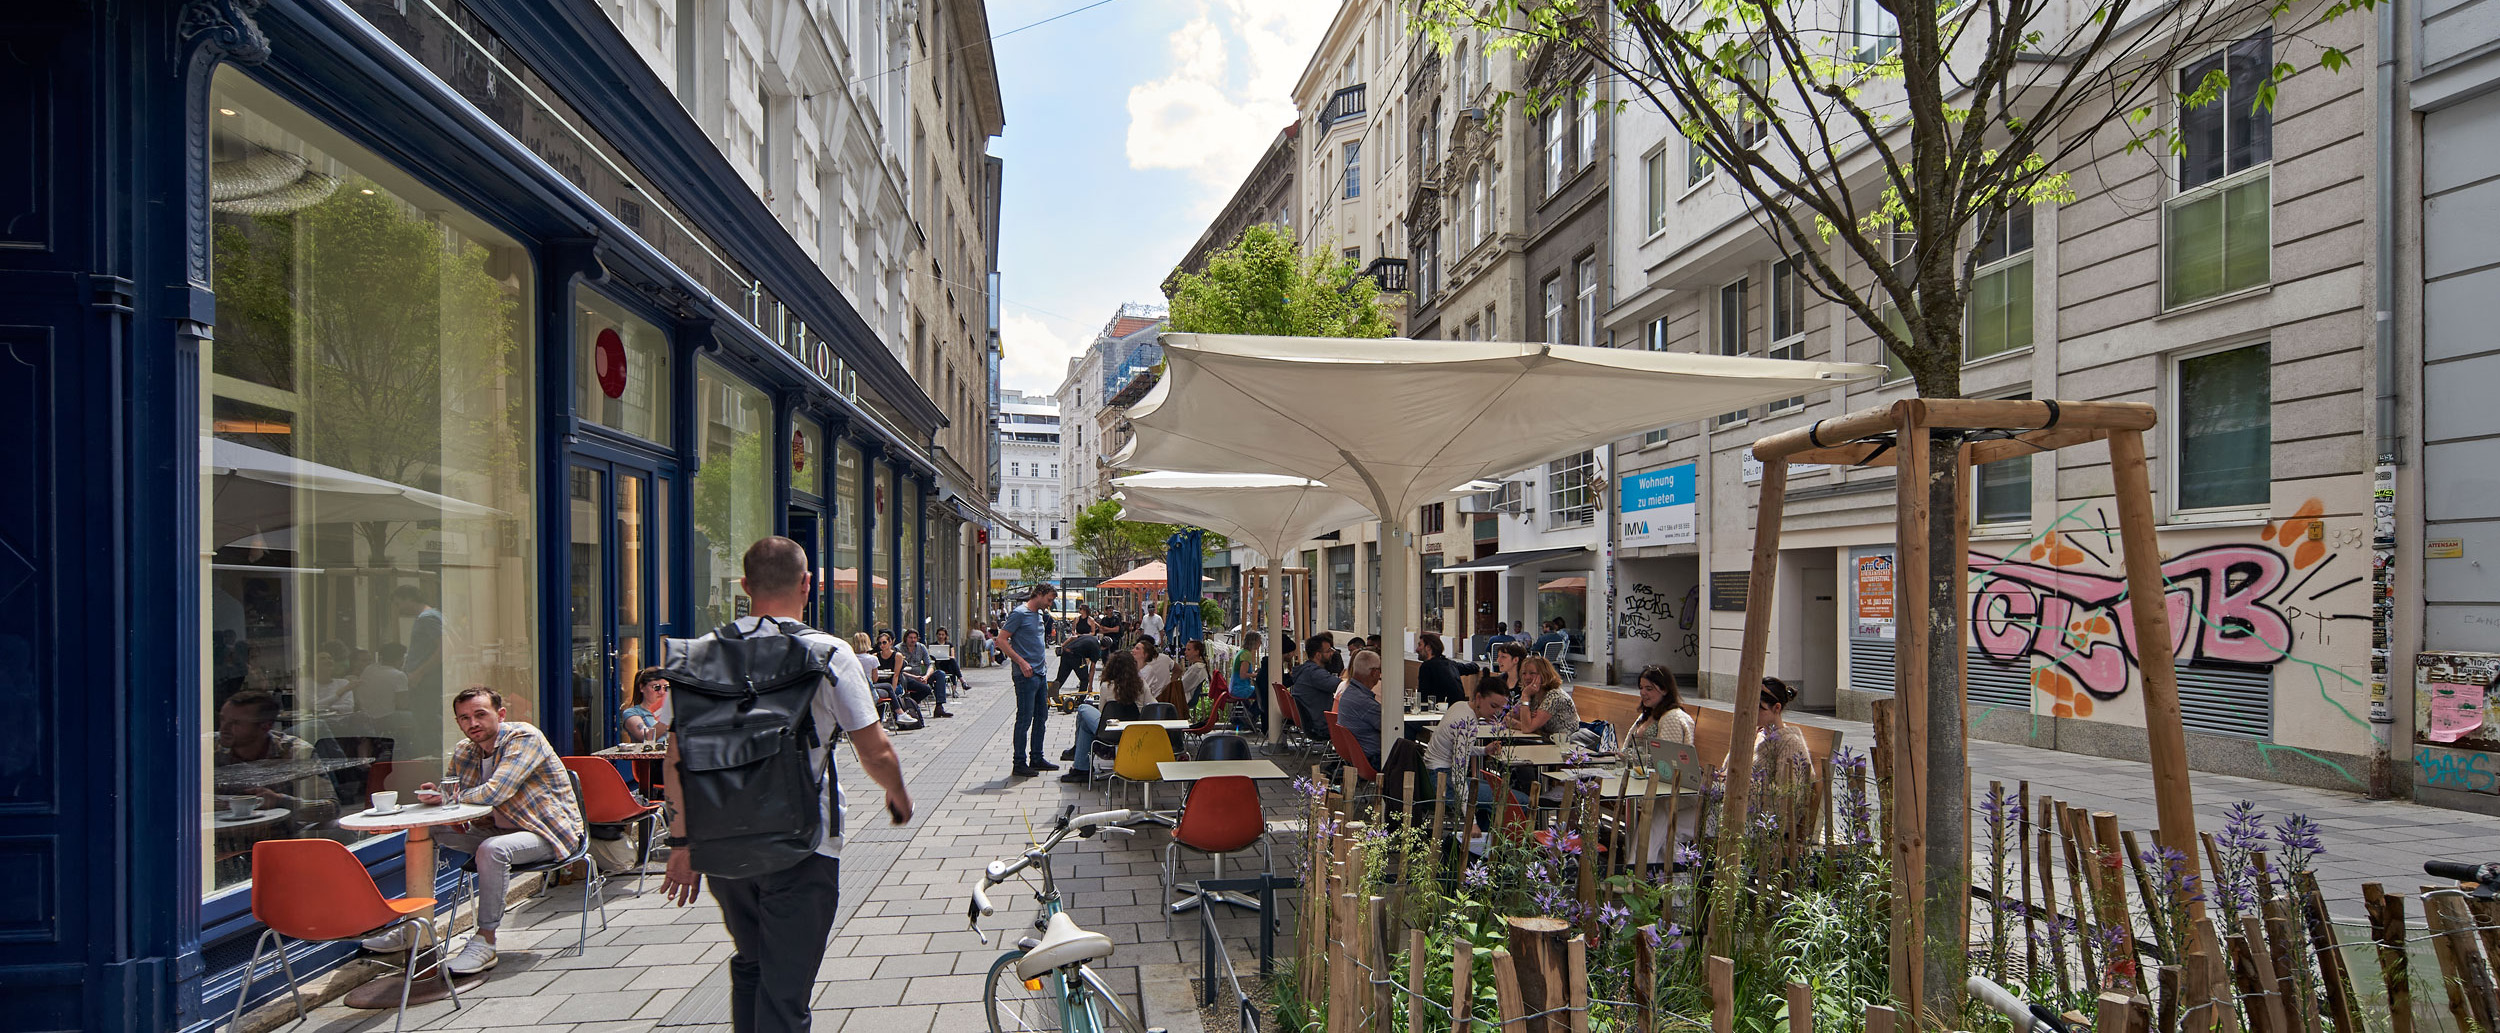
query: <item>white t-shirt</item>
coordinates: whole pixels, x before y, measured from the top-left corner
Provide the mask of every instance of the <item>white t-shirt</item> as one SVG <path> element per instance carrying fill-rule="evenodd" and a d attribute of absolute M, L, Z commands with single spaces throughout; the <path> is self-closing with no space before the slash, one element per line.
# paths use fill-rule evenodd
<path fill-rule="evenodd" d="M 822 808 L 827 834 L 815 852 L 823 856 L 839 858 L 842 842 L 839 831 L 846 828 L 847 808 L 839 781 L 830 770 L 828 760 L 833 727 L 849 733 L 877 723 L 878 717 L 866 677 L 856 677 L 862 666 L 848 644 L 837 637 L 812 630 L 804 638 L 819 639 L 833 650 L 827 659 L 827 680 L 812 700 L 811 711 L 821 744 L 809 751 L 809 759 L 819 777 L 832 781 L 832 791 Z M 778 622 L 752 616 L 739 619 L 735 624 L 743 634 L 780 634 Z M 671 692 L 656 716 L 661 723 L 673 727 L 673 704 L 676 694 Z"/>
<path fill-rule="evenodd" d="M 1165 620 L 1161 614 L 1150 611 L 1144 615 L 1141 621 L 1141 630 L 1147 636 L 1155 639 L 1159 647 L 1169 648 L 1170 644 L 1164 641 Z"/>

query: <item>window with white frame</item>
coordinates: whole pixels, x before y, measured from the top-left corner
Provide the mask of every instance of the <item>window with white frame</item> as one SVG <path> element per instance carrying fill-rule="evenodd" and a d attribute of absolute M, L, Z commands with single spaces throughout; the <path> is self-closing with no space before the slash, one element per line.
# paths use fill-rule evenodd
<path fill-rule="evenodd" d="M 1906 232 L 1895 231 L 1886 235 L 1885 244 L 1891 266 L 1897 278 L 1914 279 L 1915 271 L 1911 264 L 1915 253 L 1915 236 Z M 1897 355 L 1878 338 L 1878 359 L 1888 370 L 1882 382 L 1890 383 L 1908 379 L 1911 373 Z M 1886 300 L 1880 307 L 1879 313 L 1886 325 L 1905 344 L 1909 338 L 1906 319 L 1898 307 Z M 1885 293 L 1879 288 L 1872 293 L 1881 296 Z"/>
<path fill-rule="evenodd" d="M 1594 82 L 1584 82 L 1581 88 L 1587 92 L 1585 102 L 1576 108 L 1577 134 L 1577 164 L 1581 167 L 1589 167 L 1595 163 L 1600 111 L 1602 102 Z"/>
<path fill-rule="evenodd" d="M 2026 454 L 1974 466 L 1972 470 L 1972 522 L 1977 525 L 2027 524 L 2031 518 L 2031 487 L 2032 457 Z M 2004 397 L 2009 400 L 2027 400 L 2031 396 L 2027 392 Z"/>
<path fill-rule="evenodd" d="M 1358 246 L 1341 248 L 1341 257 L 1348 265 L 1360 266 L 1362 259 L 1362 249 Z"/>
<path fill-rule="evenodd" d="M 1597 346 L 1599 342 L 1597 328 L 1598 302 L 1598 262 L 1593 254 L 1579 258 L 1576 268 L 1577 292 L 1576 298 L 1577 316 L 1577 344 L 1585 346 Z"/>
<path fill-rule="evenodd" d="M 1010 489 L 1010 499 L 1009 504 L 1011 508 L 1021 509 L 1022 503 L 1022 492 L 1020 488 L 1015 489 Z"/>
<path fill-rule="evenodd" d="M 1548 195 L 1559 190 L 1569 169 L 1571 137 L 1566 124 L 1567 102 L 1558 98 L 1541 113 L 1539 123 L 1543 137 L 1544 149 L 1545 191 Z"/>
<path fill-rule="evenodd" d="M 1669 321 L 1664 315 L 1646 322 L 1643 327 L 1643 345 L 1648 351 L 1663 352 L 1668 350 Z M 1643 445 L 1653 445 L 1666 441 L 1669 436 L 1669 429 L 1663 427 L 1644 432 Z"/>
<path fill-rule="evenodd" d="M 2271 109 L 2260 102 L 2273 69 L 2270 29 L 2216 51 L 2178 71 L 2177 192 L 2164 206 L 2164 302 L 2175 307 L 2260 286 L 2270 281 Z"/>
<path fill-rule="evenodd" d="M 1740 95 L 1737 123 L 1741 145 L 1750 148 L 1768 136 L 1770 128 L 1768 113 L 1762 105 Z M 1767 56 L 1756 54 L 1739 59 L 1738 68 L 1746 84 L 1766 99 L 1770 96 L 1771 84 L 1770 62 Z"/>
<path fill-rule="evenodd" d="M 1793 259 L 1782 259 L 1771 266 L 1768 323 L 1770 341 L 1767 353 L 1770 358 L 1800 360 L 1805 356 L 1806 329 L 1804 316 L 1806 288 L 1799 263 Z M 1803 407 L 1806 396 L 1793 396 L 1771 403 L 1767 408 L 1767 412 L 1775 413 Z"/>
<path fill-rule="evenodd" d="M 1457 90 L 1460 104 L 1464 107 L 1471 95 L 1471 82 L 1470 45 L 1468 41 L 1462 40 L 1456 45 L 1454 62 Z"/>
<path fill-rule="evenodd" d="M 1465 322 L 1462 340 L 1473 341 L 1482 341 L 1483 326 L 1480 317 L 1471 317 Z"/>
<path fill-rule="evenodd" d="M 1557 527 L 1582 525 L 1592 521 L 1594 514 L 1594 450 L 1584 450 L 1579 453 L 1549 462 L 1547 473 L 1547 498 L 1548 526 Z"/>
<path fill-rule="evenodd" d="M 1022 476 L 1021 462 L 1010 462 L 1009 467 L 1009 476 Z"/>
<path fill-rule="evenodd" d="M 1969 328 L 1965 336 L 1965 361 L 1974 361 L 2032 346 L 2033 328 L 2033 214 L 2029 204 L 2001 212 L 1982 228 L 1974 260 L 1976 268 L 1968 298 Z"/>
<path fill-rule="evenodd" d="M 1717 328 L 1717 355 L 1738 356 L 1746 353 L 1750 295 L 1750 278 L 1740 278 L 1720 288 L 1718 297 Z M 1744 420 L 1749 415 L 1745 410 L 1718 415 L 1716 423 L 1724 425 Z"/>
<path fill-rule="evenodd" d="M 1479 169 L 1471 171 L 1467 188 L 1465 248 L 1471 249 L 1483 240 L 1485 227 L 1485 196 L 1483 172 Z"/>
<path fill-rule="evenodd" d="M 1565 322 L 1563 291 L 1561 276 L 1548 276 L 1541 282 L 1540 293 L 1544 311 L 1543 340 L 1549 342 L 1562 342 Z"/>
<path fill-rule="evenodd" d="M 1850 58 L 1861 63 L 1874 63 L 1880 61 L 1898 49 L 1900 38 L 1897 18 L 1877 0 L 1848 0 L 1847 11 Z"/>
<path fill-rule="evenodd" d="M 1349 141 L 1343 145 L 1343 168 L 1344 172 L 1343 197 L 1350 199 L 1359 197 L 1361 193 L 1361 184 L 1360 141 Z"/>
<path fill-rule="evenodd" d="M 2173 411 L 2169 420 L 2173 436 L 2175 509 L 2181 511 L 2264 510 L 2271 502 L 2271 370 L 2269 345 L 2260 343 L 2181 357 L 2175 364 Z"/>
<path fill-rule="evenodd" d="M 1687 190 L 1697 187 L 1712 177 L 1715 167 L 1713 161 L 1707 154 L 1700 142 L 1687 138 L 1684 144 L 1686 151 L 1686 172 L 1685 185 Z"/>
<path fill-rule="evenodd" d="M 1645 188 L 1646 216 L 1646 233 L 1658 234 L 1665 228 L 1667 211 L 1670 200 L 1668 161 L 1667 152 L 1663 149 L 1652 153 L 1643 159 L 1643 176 Z"/>

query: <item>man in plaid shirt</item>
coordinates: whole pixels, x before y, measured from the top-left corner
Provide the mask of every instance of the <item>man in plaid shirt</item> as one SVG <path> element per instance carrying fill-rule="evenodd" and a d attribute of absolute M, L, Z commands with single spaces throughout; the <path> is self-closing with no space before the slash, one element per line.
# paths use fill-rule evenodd
<path fill-rule="evenodd" d="M 525 722 L 506 721 L 504 703 L 498 692 L 473 686 L 454 697 L 453 715 L 465 737 L 451 752 L 451 775 L 459 780 L 458 803 L 492 806 L 492 815 L 460 831 L 438 831 L 434 837 L 441 846 L 473 855 L 478 873 L 479 909 L 476 934 L 447 964 L 454 975 L 470 975 L 493 968 L 497 961 L 496 936 L 505 907 L 506 889 L 513 864 L 543 861 L 571 854 L 584 841 L 585 823 L 573 793 L 570 775 L 542 731 Z M 370 950 L 404 950 L 407 944 L 384 942 L 391 937 L 378 937 L 363 944 Z M 418 799 L 430 805 L 443 798 L 431 782 L 419 786 Z"/>

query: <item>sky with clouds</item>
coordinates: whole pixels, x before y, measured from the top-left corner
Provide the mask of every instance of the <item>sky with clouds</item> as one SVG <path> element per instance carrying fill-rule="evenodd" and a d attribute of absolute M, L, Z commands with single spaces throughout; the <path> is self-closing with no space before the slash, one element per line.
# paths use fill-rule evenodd
<path fill-rule="evenodd" d="M 991 150 L 1004 160 L 1001 260 L 1003 387 L 1030 393 L 1052 393 L 1064 377 L 1067 358 L 1080 350 L 1125 301 L 1161 303 L 1160 283 L 1239 184 L 1275 133 L 1296 118 L 1290 91 L 1338 4 L 1335 0 L 1112 0 L 1107 4 L 994 41 L 1007 126 Z M 1087 0 L 988 0 L 990 25 L 997 34 L 1084 6 Z"/>

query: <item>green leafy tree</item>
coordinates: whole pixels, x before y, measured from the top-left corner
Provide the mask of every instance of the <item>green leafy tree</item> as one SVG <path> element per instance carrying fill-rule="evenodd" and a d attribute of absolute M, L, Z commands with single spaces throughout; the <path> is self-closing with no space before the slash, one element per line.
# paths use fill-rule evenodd
<path fill-rule="evenodd" d="M 1179 332 L 1266 335 L 1376 338 L 1390 336 L 1394 326 L 1378 305 L 1379 285 L 1345 258 L 1323 253 L 1306 256 L 1280 227 L 1264 223 L 1250 227 L 1232 246 L 1209 257 L 1204 272 L 1180 274 L 1169 297 L 1170 329 Z"/>
<path fill-rule="evenodd" d="M 1114 499 L 1102 499 L 1083 509 L 1071 526 L 1071 544 L 1088 559 L 1096 576 L 1111 577 L 1151 560 L 1164 558 L 1168 551 L 1167 539 L 1182 528 L 1178 525 L 1123 519 L 1121 503 Z M 1231 548 L 1228 540 L 1219 534 L 1205 532 L 1201 552 L 1209 554 Z"/>
<path fill-rule="evenodd" d="M 1636 105 L 1669 115 L 1691 150 L 1748 204 L 1749 217 L 1815 293 L 1855 320 L 1926 398 L 1958 398 L 1978 257 L 2035 202 L 2066 202 L 2075 172 L 2123 182 L 2112 162 L 2138 162 L 2124 177 L 2164 175 L 2161 158 L 2185 150 L 2183 130 L 2155 110 L 2176 101 L 2184 112 L 2271 107 L 2281 84 L 2310 69 L 2341 70 L 2358 35 L 2328 26 L 2381 0 L 2113 0 L 2082 6 L 2038 0 L 1846 0 L 1420 0 L 1419 27 L 1446 53 L 1462 32 L 1534 69 L 1524 91 L 1496 98 L 1495 111 L 1538 114 L 1557 104 L 1589 104 L 1588 82 L 1609 82 L 1616 109 Z M 1959 1022 L 1969 881 L 1965 808 L 1934 806 L 1925 823 L 1922 1001 L 1912 1002 L 1929 1022 Z M 1968 799 L 1955 564 L 1936 563 L 1923 586 L 1934 624 L 1925 664 L 1930 698 L 1923 714 L 1929 742 L 1926 795 L 1941 802 Z M 1930 556 L 1953 557 L 1964 491 L 1955 459 L 1960 433 L 1935 435 L 1929 453 Z"/>
<path fill-rule="evenodd" d="M 1017 570 L 1025 580 L 1034 581 L 1048 579 L 1056 573 L 1056 557 L 1049 548 L 1037 544 L 1026 547 L 992 562 L 992 566 Z"/>

